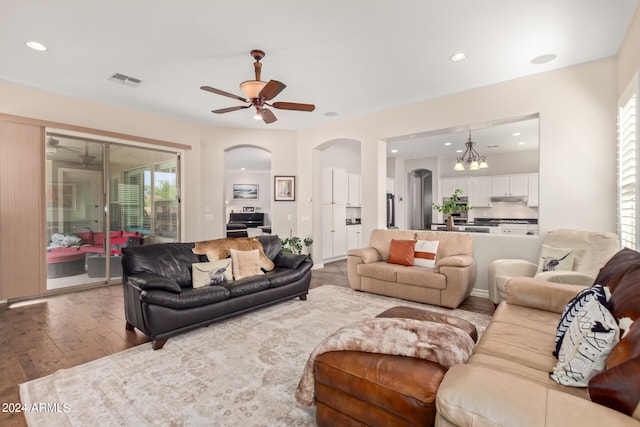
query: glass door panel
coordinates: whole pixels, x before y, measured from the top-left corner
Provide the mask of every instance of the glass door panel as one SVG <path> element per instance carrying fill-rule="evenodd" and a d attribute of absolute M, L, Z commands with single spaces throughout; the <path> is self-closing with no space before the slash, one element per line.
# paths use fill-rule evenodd
<path fill-rule="evenodd" d="M 122 276 L 121 261 L 121 250 L 123 246 L 179 240 L 179 156 L 174 153 L 48 132 L 46 140 L 47 245 L 47 289 L 53 289 L 91 283 L 108 283 L 110 279 L 120 280 Z M 108 209 L 104 208 L 108 199 Z"/>
<path fill-rule="evenodd" d="M 103 143 L 55 134 L 49 134 L 45 140 L 46 160 L 46 187 L 47 254 L 47 290 L 88 283 L 96 281 L 87 274 L 87 260 L 94 255 L 104 253 L 104 231 L 105 227 L 103 173 Z"/>

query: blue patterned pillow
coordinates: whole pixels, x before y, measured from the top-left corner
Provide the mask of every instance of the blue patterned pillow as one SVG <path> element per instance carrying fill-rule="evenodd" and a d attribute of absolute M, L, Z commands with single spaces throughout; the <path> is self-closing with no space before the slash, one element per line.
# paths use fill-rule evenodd
<path fill-rule="evenodd" d="M 574 318 L 585 305 L 594 297 L 604 306 L 608 306 L 607 301 L 608 300 L 607 291 L 602 285 L 596 284 L 589 288 L 585 289 L 579 293 L 568 303 L 564 309 L 559 322 L 555 342 L 555 350 L 552 354 L 557 358 L 565 335 L 565 334 Z"/>

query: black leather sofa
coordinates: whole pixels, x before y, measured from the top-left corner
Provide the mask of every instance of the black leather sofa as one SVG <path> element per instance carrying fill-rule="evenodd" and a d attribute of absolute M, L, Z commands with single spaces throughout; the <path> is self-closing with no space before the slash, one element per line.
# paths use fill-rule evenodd
<path fill-rule="evenodd" d="M 138 329 L 152 339 L 154 351 L 163 347 L 169 337 L 242 313 L 296 297 L 305 300 L 310 284 L 312 262 L 308 256 L 283 253 L 279 237 L 275 235 L 258 236 L 265 253 L 275 263 L 275 269 L 266 274 L 194 289 L 191 276 L 192 263 L 209 261 L 206 256 L 192 254 L 193 243 L 166 243 L 122 248 L 122 259 L 125 313 L 127 330 Z"/>

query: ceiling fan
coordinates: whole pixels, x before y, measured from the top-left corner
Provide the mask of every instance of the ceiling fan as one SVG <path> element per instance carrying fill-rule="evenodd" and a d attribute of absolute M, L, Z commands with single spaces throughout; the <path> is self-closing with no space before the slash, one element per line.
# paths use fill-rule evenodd
<path fill-rule="evenodd" d="M 266 106 L 286 110 L 307 111 L 309 112 L 314 111 L 316 105 L 287 102 L 280 102 L 268 103 L 284 89 L 286 85 L 276 80 L 272 80 L 265 82 L 260 80 L 262 63 L 259 62 L 266 54 L 260 50 L 252 50 L 251 54 L 254 59 L 255 80 L 249 80 L 240 84 L 240 88 L 245 95 L 245 98 L 240 96 L 208 86 L 202 86 L 200 89 L 220 95 L 239 100 L 249 104 L 242 106 L 236 106 L 211 111 L 217 114 L 221 114 L 248 108 L 252 106 L 256 109 L 255 119 L 261 119 L 267 124 L 275 122 L 277 119 L 272 111 L 264 107 Z"/>
<path fill-rule="evenodd" d="M 65 150 L 71 152 L 80 152 L 81 150 L 80 148 L 74 147 L 65 146 L 60 144 L 60 140 L 56 139 L 52 136 L 49 136 L 46 143 L 46 153 L 49 157 L 53 157 L 57 154 L 59 150 Z"/>

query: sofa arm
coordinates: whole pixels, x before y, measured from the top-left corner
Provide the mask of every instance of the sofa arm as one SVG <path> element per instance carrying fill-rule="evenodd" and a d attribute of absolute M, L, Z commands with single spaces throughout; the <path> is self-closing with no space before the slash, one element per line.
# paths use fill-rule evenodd
<path fill-rule="evenodd" d="M 382 259 L 380 252 L 376 249 L 372 247 L 366 247 L 368 248 L 352 249 L 347 252 L 348 257 L 357 257 L 361 258 L 360 263 L 370 263 L 375 262 L 383 260 Z"/>
<path fill-rule="evenodd" d="M 546 272 L 542 272 L 535 275 L 533 278 L 550 282 L 561 283 L 575 285 L 590 286 L 593 284 L 595 277 L 580 272 L 572 271 L 550 271 Z"/>
<path fill-rule="evenodd" d="M 549 282 L 527 277 L 514 277 L 506 283 L 507 301 L 510 304 L 518 305 L 557 313 L 561 313 L 569 301 L 585 288 L 584 286 Z"/>
<path fill-rule="evenodd" d="M 499 259 L 492 262 L 491 266 L 496 276 L 507 276 L 511 277 L 518 276 L 533 277 L 536 273 L 538 265 L 528 261 L 520 259 Z"/>
<path fill-rule="evenodd" d="M 439 272 L 441 267 L 468 267 L 474 263 L 474 258 L 470 256 L 466 255 L 456 255 L 452 256 L 448 256 L 437 260 L 435 266 L 435 272 Z"/>
<path fill-rule="evenodd" d="M 143 290 L 149 290 L 156 289 L 169 291 L 175 293 L 181 293 L 181 288 L 176 281 L 168 277 L 152 273 L 140 272 L 127 277 L 127 282 Z"/>
<path fill-rule="evenodd" d="M 347 254 L 347 270 L 350 287 L 357 290 L 362 290 L 361 278 L 357 271 L 358 269 L 358 265 L 381 261 L 382 257 L 378 250 L 372 247 L 371 247 L 349 250 Z"/>
<path fill-rule="evenodd" d="M 604 426 L 640 426 L 640 422 L 624 414 L 582 398 L 557 390 L 548 388 L 532 381 L 479 365 L 457 365 L 450 368 L 439 387 L 436 400 L 438 419 L 435 425 L 447 425 L 480 427 L 489 426 L 556 427 L 573 426 L 589 427 Z"/>
<path fill-rule="evenodd" d="M 286 268 L 295 270 L 304 262 L 309 260 L 308 255 L 280 252 L 277 256 L 274 262 L 276 268 Z"/>

